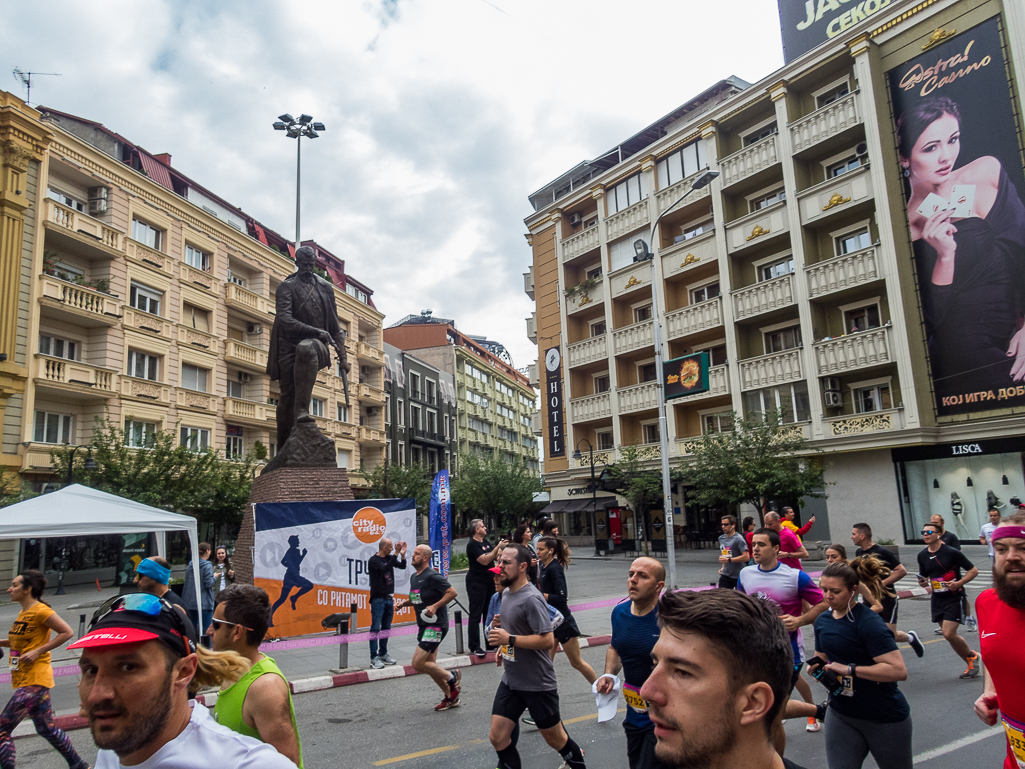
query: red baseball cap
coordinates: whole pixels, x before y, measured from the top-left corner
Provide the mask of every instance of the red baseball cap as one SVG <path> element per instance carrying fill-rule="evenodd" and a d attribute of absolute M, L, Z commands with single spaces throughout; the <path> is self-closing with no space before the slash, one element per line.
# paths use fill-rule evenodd
<path fill-rule="evenodd" d="M 179 656 L 184 656 L 195 652 L 197 637 L 196 631 L 191 622 L 180 610 L 163 600 L 147 594 L 132 594 L 114 599 L 111 604 L 114 608 L 94 619 L 90 631 L 77 641 L 66 648 L 71 649 L 105 647 L 159 640 Z"/>
<path fill-rule="evenodd" d="M 500 574 L 501 572 L 501 567 L 496 566 L 489 569 L 490 572 L 496 574 Z"/>

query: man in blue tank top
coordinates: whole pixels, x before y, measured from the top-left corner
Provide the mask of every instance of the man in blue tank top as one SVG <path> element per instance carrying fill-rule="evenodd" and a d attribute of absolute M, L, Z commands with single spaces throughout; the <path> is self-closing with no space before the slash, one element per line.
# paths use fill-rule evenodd
<path fill-rule="evenodd" d="M 608 693 L 613 691 L 615 678 L 621 670 L 624 676 L 623 691 L 628 707 L 624 724 L 627 740 L 627 750 L 630 769 L 657 769 L 663 766 L 654 755 L 656 740 L 653 724 L 647 714 L 647 705 L 638 693 L 652 671 L 651 652 L 660 635 L 657 607 L 659 596 L 665 584 L 665 569 L 657 559 L 642 556 L 631 563 L 628 578 L 629 601 L 618 604 L 612 612 L 612 641 L 606 655 L 604 674 L 596 681 L 599 692 Z"/>

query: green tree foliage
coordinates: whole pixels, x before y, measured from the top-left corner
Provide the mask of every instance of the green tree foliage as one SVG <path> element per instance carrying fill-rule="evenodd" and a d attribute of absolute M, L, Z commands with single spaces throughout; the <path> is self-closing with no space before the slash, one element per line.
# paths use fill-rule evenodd
<path fill-rule="evenodd" d="M 419 463 L 400 465 L 382 462 L 369 472 L 360 471 L 359 474 L 366 479 L 370 486 L 368 498 L 388 499 L 415 498 L 418 511 L 426 512 L 429 505 L 433 476 L 430 470 L 425 464 Z"/>
<path fill-rule="evenodd" d="M 633 510 L 638 513 L 642 513 L 653 507 L 659 507 L 663 501 L 661 469 L 644 469 L 644 460 L 639 458 L 639 447 L 630 445 L 621 447 L 621 459 L 609 467 L 610 472 Z M 670 480 L 674 483 L 683 482 L 685 473 L 678 469 L 670 469 Z"/>
<path fill-rule="evenodd" d="M 88 447 L 96 466 L 92 471 L 84 469 L 87 453 L 80 449 L 74 456 L 74 480 L 93 488 L 166 510 L 191 514 L 201 521 L 217 525 L 240 525 L 256 468 L 256 461 L 251 455 L 239 460 L 226 460 L 213 447 L 203 451 L 193 451 L 178 443 L 171 431 L 157 431 L 146 448 L 127 447 L 125 432 L 111 421 L 98 419 Z M 67 475 L 71 449 L 66 446 L 51 450 L 56 476 L 62 478 Z"/>
<path fill-rule="evenodd" d="M 36 496 L 38 495 L 33 492 L 24 490 L 20 479 L 16 473 L 9 472 L 6 468 L 0 466 L 0 508 L 2 508 Z"/>
<path fill-rule="evenodd" d="M 734 430 L 707 434 L 693 442 L 694 464 L 688 469 L 688 480 L 696 489 L 690 496 L 703 505 L 750 503 L 765 512 L 770 499 L 795 499 L 825 497 L 824 488 L 823 466 L 805 440 L 802 432 L 782 423 L 780 411 L 769 411 L 760 418 L 743 419 L 734 413 Z"/>
<path fill-rule="evenodd" d="M 497 522 L 500 528 L 513 528 L 523 519 L 532 515 L 534 510 L 533 493 L 543 491 L 542 479 L 526 467 L 519 458 L 511 464 L 497 457 L 485 457 L 472 453 L 460 454 L 458 475 L 453 480 L 453 503 L 463 517 L 480 517 L 487 521 Z"/>

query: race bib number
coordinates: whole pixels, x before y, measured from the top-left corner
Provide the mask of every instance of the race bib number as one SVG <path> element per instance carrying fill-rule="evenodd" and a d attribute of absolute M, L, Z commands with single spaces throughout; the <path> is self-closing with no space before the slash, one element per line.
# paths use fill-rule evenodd
<path fill-rule="evenodd" d="M 637 687 L 624 683 L 623 686 L 623 694 L 627 704 L 634 712 L 646 713 L 648 709 L 646 701 L 641 696 Z"/>
<path fill-rule="evenodd" d="M 421 638 L 421 642 L 434 643 L 440 643 L 442 640 L 442 631 L 438 628 L 424 628 Z"/>
<path fill-rule="evenodd" d="M 415 605 L 419 605 L 423 603 L 420 593 L 419 589 L 410 591 L 409 598 L 410 602 Z"/>
<path fill-rule="evenodd" d="M 1019 769 L 1025 769 L 1025 724 L 1013 720 L 1002 714 L 1002 720 L 1009 746 Z"/>
<path fill-rule="evenodd" d="M 853 677 L 849 676 L 841 676 L 840 678 L 842 687 L 841 696 L 849 697 L 853 697 L 854 695 Z"/>
<path fill-rule="evenodd" d="M 942 593 L 949 592 L 949 588 L 945 587 L 942 580 L 932 579 L 931 582 L 931 586 L 934 594 L 937 593 Z"/>
<path fill-rule="evenodd" d="M 11 650 L 8 659 L 8 666 L 10 671 L 16 671 L 20 669 L 20 651 L 16 650 Z"/>
<path fill-rule="evenodd" d="M 499 656 L 506 661 L 515 662 L 515 648 L 507 645 L 502 645 L 499 649 Z"/>

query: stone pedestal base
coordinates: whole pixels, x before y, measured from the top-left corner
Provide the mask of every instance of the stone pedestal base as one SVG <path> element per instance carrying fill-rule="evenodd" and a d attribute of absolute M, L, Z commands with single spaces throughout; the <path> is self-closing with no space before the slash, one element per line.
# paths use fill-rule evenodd
<path fill-rule="evenodd" d="M 253 584 L 253 561 L 255 538 L 253 503 L 312 502 L 354 499 L 349 483 L 347 469 L 334 467 L 286 467 L 261 474 L 254 481 L 232 560 L 235 573 L 235 581 L 242 584 Z"/>

